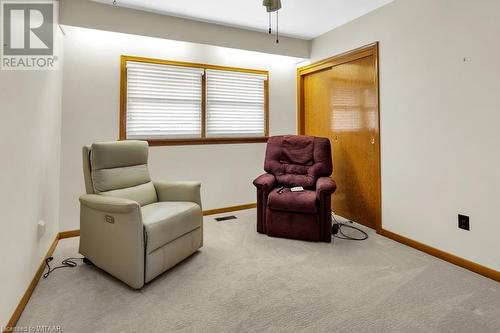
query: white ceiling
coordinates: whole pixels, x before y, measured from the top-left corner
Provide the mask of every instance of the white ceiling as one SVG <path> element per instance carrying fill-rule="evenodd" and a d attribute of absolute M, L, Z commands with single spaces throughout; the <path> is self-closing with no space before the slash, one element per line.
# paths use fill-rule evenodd
<path fill-rule="evenodd" d="M 282 8 L 279 12 L 279 19 L 280 33 L 287 36 L 305 39 L 311 39 L 357 18 L 393 1 L 394 0 L 282 0 Z M 117 5 L 132 8 L 150 11 L 207 22 L 267 32 L 268 26 L 268 16 L 265 9 L 262 5 L 262 0 L 117 0 Z M 99 2 L 111 4 L 114 0 L 94 0 Z M 273 22 L 276 17 L 273 13 Z"/>

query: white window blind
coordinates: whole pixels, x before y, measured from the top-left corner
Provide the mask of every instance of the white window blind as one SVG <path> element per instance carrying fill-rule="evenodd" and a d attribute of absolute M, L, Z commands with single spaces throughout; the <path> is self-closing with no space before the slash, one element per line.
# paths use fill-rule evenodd
<path fill-rule="evenodd" d="M 202 89 L 202 81 L 203 69 L 199 68 L 175 66 L 127 61 L 127 95 L 126 130 L 128 139 L 164 139 L 187 138 L 201 138 Z"/>
<path fill-rule="evenodd" d="M 265 135 L 265 82 L 267 79 L 267 75 L 229 71 L 206 69 L 206 137 L 256 137 Z"/>

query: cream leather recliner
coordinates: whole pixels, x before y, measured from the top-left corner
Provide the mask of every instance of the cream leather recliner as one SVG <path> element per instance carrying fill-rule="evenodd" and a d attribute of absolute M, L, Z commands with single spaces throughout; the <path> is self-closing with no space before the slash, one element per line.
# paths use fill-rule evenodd
<path fill-rule="evenodd" d="M 148 170 L 148 143 L 140 141 L 99 142 L 83 148 L 83 166 L 86 190 L 87 194 L 80 197 L 81 208 L 80 223 L 80 253 L 95 265 L 134 288 L 139 289 L 159 275 L 194 253 L 203 245 L 203 237 L 202 212 L 199 182 L 152 182 Z"/>

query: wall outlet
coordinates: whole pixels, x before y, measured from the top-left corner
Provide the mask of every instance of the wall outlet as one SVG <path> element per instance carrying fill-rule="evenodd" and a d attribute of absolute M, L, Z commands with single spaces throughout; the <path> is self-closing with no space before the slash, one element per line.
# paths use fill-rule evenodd
<path fill-rule="evenodd" d="M 470 231 L 470 225 L 469 216 L 461 215 L 459 213 L 458 218 L 458 227 L 461 229 L 465 230 Z"/>

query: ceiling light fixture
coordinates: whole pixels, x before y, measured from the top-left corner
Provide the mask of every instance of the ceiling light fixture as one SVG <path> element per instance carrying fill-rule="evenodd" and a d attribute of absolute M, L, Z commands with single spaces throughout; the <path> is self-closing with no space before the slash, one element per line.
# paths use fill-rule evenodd
<path fill-rule="evenodd" d="M 271 25 L 271 14 L 272 12 L 276 12 L 276 43 L 279 43 L 279 27 L 278 14 L 279 8 L 280 10 L 282 6 L 281 4 L 281 0 L 263 0 L 263 6 L 265 6 L 267 11 L 269 14 L 269 34 L 273 33 L 272 32 Z"/>

